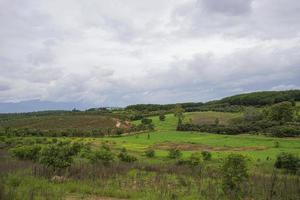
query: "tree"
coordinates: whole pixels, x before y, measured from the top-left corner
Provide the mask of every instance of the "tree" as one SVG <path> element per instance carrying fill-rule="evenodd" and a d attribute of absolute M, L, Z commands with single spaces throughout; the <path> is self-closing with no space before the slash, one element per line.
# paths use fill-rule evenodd
<path fill-rule="evenodd" d="M 141 120 L 142 124 L 143 125 L 147 127 L 147 129 L 152 130 L 154 130 L 154 125 L 152 119 L 146 118 L 144 118 Z"/>
<path fill-rule="evenodd" d="M 232 194 L 239 198 L 241 198 L 242 194 L 242 184 L 247 182 L 248 176 L 248 171 L 247 166 L 246 159 L 244 156 L 237 154 L 230 154 L 225 160 L 222 167 L 223 178 L 222 183 L 224 192 L 227 194 L 232 195 Z"/>
<path fill-rule="evenodd" d="M 276 104 L 270 107 L 270 109 L 268 113 L 268 116 L 271 120 L 276 121 L 285 122 L 289 122 L 293 120 L 294 114 L 294 110 L 292 104 L 289 102 L 282 102 L 277 104 Z"/>
<path fill-rule="evenodd" d="M 178 118 L 179 119 L 183 120 L 184 116 L 183 117 L 184 110 L 180 104 L 177 104 L 174 109 L 174 116 Z"/>

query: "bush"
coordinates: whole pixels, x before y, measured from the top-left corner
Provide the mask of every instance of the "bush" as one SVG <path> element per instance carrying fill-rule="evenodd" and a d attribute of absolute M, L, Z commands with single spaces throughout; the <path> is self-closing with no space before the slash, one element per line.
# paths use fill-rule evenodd
<path fill-rule="evenodd" d="M 129 155 L 126 149 L 127 148 L 123 148 L 119 154 L 118 156 L 121 161 L 126 162 L 135 162 L 137 159 L 135 156 Z"/>
<path fill-rule="evenodd" d="M 52 167 L 54 170 L 69 167 L 72 163 L 73 161 L 72 156 L 76 155 L 76 151 L 73 150 L 71 145 L 65 143 L 61 143 L 59 144 L 51 144 L 44 147 L 42 149 L 40 153 L 40 157 L 39 159 L 40 163 L 48 167 Z"/>
<path fill-rule="evenodd" d="M 181 157 L 182 155 L 181 151 L 179 149 L 173 148 L 169 150 L 169 154 L 168 157 L 172 159 L 177 159 Z"/>
<path fill-rule="evenodd" d="M 241 191 L 241 187 L 244 182 L 245 184 L 248 178 L 248 173 L 246 159 L 244 156 L 237 154 L 230 154 L 225 160 L 222 167 L 223 180 L 222 181 L 223 189 L 226 194 L 233 194 L 237 196 L 241 196 L 242 195 Z"/>
<path fill-rule="evenodd" d="M 18 159 L 25 160 L 30 160 L 34 161 L 38 160 L 40 149 L 41 151 L 41 147 L 37 145 L 32 145 L 34 146 L 22 146 L 14 148 L 13 148 L 10 150 L 13 156 L 17 157 Z"/>
<path fill-rule="evenodd" d="M 278 155 L 274 165 L 275 167 L 280 169 L 284 169 L 289 172 L 294 173 L 300 168 L 300 159 L 296 156 L 292 154 L 288 153 L 282 153 Z"/>
<path fill-rule="evenodd" d="M 272 135 L 276 137 L 291 137 L 300 136 L 300 126 L 298 125 L 284 125 L 280 126 L 274 126 L 270 128 L 267 129 L 266 132 L 271 134 Z"/>
<path fill-rule="evenodd" d="M 93 162 L 102 161 L 106 163 L 113 161 L 115 156 L 114 155 L 111 151 L 108 146 L 105 146 L 103 145 L 100 150 L 96 151 L 91 158 L 91 159 Z"/>
<path fill-rule="evenodd" d="M 145 156 L 150 158 L 155 157 L 155 151 L 153 149 L 149 149 L 145 151 Z"/>
<path fill-rule="evenodd" d="M 165 117 L 166 118 L 164 114 L 165 113 L 160 113 L 159 118 L 160 121 L 165 121 Z"/>
<path fill-rule="evenodd" d="M 203 158 L 203 160 L 207 160 L 205 161 L 211 160 L 212 155 L 211 154 L 210 152 L 206 151 L 202 151 L 201 154 Z"/>
<path fill-rule="evenodd" d="M 142 124 L 148 125 L 152 123 L 152 119 L 147 118 L 143 118 L 141 121 Z"/>
<path fill-rule="evenodd" d="M 189 159 L 189 163 L 190 165 L 195 166 L 200 165 L 202 162 L 202 158 L 200 153 L 192 153 Z"/>

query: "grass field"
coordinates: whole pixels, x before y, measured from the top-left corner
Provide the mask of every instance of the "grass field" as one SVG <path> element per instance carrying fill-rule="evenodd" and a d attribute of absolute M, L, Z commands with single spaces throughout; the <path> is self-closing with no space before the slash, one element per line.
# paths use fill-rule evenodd
<path fill-rule="evenodd" d="M 196 112 L 188 113 L 184 116 L 186 116 L 185 120 L 190 121 L 194 124 L 214 124 L 216 119 L 220 120 L 219 121 L 219 124 L 225 125 L 229 123 L 230 123 L 231 120 L 241 116 L 243 114 L 241 113 L 215 112 L 209 111 L 207 112 Z"/>
<path fill-rule="evenodd" d="M 154 159 L 150 159 L 151 162 L 160 162 L 166 158 L 168 154 L 168 149 L 175 147 L 182 150 L 184 159 L 188 157 L 194 152 L 200 152 L 204 150 L 212 152 L 213 158 L 221 158 L 232 152 L 245 155 L 250 159 L 252 164 L 261 164 L 269 166 L 273 164 L 276 157 L 280 152 L 289 152 L 300 156 L 300 138 L 277 138 L 262 136 L 246 135 L 223 135 L 207 133 L 191 132 L 185 132 L 175 131 L 177 120 L 172 114 L 168 114 L 165 121 L 159 121 L 158 117 L 152 117 L 156 130 L 152 132 L 126 136 L 116 137 L 111 137 L 91 139 L 83 139 L 92 142 L 96 148 L 102 144 L 102 143 L 107 142 L 115 149 L 120 149 L 124 147 L 141 158 L 139 159 L 141 160 L 150 161 L 144 157 L 143 156 L 144 151 L 149 148 L 152 148 L 156 150 L 157 157 Z M 240 114 L 231 114 L 227 115 L 222 113 L 212 112 L 205 112 L 203 113 L 189 113 L 186 117 L 192 116 L 198 118 L 205 116 L 207 114 L 211 119 L 217 116 L 222 116 L 224 121 L 225 121 Z M 276 147 L 275 142 L 280 145 Z M 148 140 L 148 134 L 150 134 L 150 138 Z M 227 119 L 223 116 L 228 116 L 228 119 Z M 134 122 L 139 124 L 139 121 Z M 196 116 L 199 114 L 200 117 Z"/>
<path fill-rule="evenodd" d="M 279 174 L 275 185 L 272 187 L 272 173 L 276 156 L 281 152 L 289 152 L 300 156 L 300 138 L 277 138 L 249 135 L 223 135 L 195 132 L 186 132 L 176 131 L 177 119 L 173 114 L 168 114 L 165 121 L 160 121 L 158 117 L 151 117 L 155 125 L 155 130 L 151 132 L 137 133 L 133 135 L 112 136 L 100 138 L 80 137 L 59 137 L 55 138 L 37 137 L 7 137 L 8 140 L 20 140 L 26 145 L 26 140 L 37 141 L 41 145 L 54 140 L 71 140 L 91 144 L 93 150 L 99 149 L 102 144 L 108 144 L 116 156 L 123 147 L 139 159 L 134 163 L 126 163 L 115 161 L 109 165 L 98 163 L 91 164 L 82 158 L 76 157 L 72 166 L 65 171 L 63 175 L 66 179 L 63 183 L 52 181 L 53 173 L 44 168 L 31 162 L 16 160 L 9 156 L 9 151 L 0 149 L 0 196 L 4 190 L 9 199 L 25 200 L 36 199 L 52 199 L 56 200 L 67 199 L 71 200 L 88 199 L 119 200 L 124 199 L 166 199 L 170 200 L 179 199 L 201 200 L 208 199 L 237 199 L 225 197 L 222 188 L 222 176 L 220 172 L 220 168 L 226 155 L 233 152 L 247 156 L 250 175 L 247 185 L 243 186 L 243 191 L 249 199 L 268 199 L 271 191 L 276 190 L 276 200 L 283 199 L 297 199 L 299 189 L 297 176 Z M 200 166 L 194 167 L 176 164 L 177 160 L 168 158 L 168 150 L 175 147 L 182 151 L 183 159 L 188 158 L 193 152 L 210 151 L 212 155 L 212 160 L 202 162 Z M 198 113 L 186 113 L 185 120 L 191 117 L 209 124 L 216 116 L 224 123 L 241 114 L 227 114 L 215 112 L 200 112 Z M 144 155 L 144 151 L 149 148 L 154 149 L 157 155 L 153 158 L 149 158 Z M 88 120 L 100 119 L 96 117 L 84 119 L 88 121 L 81 121 L 77 119 L 76 124 L 92 123 Z M 50 116 L 41 121 L 51 121 Z M 13 122 L 21 126 L 21 122 Z M 142 122 L 134 121 L 135 125 Z M 54 124 L 55 127 L 61 127 Z"/>

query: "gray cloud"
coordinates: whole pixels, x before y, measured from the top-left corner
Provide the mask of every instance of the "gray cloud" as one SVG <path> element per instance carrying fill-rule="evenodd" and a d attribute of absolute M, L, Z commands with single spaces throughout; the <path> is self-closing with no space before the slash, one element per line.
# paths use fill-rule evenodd
<path fill-rule="evenodd" d="M 73 1 L 65 0 L 46 0 L 38 1 L 0 0 L 0 102 L 15 102 L 35 99 L 58 102 L 79 102 L 88 106 L 111 105 L 125 105 L 133 103 L 165 103 L 183 101 L 204 101 L 236 93 L 259 90 L 299 88 L 300 44 L 299 1 L 293 0 L 181 0 L 167 1 L 155 0 L 146 2 L 137 0 L 121 1 L 103 1 L 93 0 L 86 2 L 78 0 Z"/>

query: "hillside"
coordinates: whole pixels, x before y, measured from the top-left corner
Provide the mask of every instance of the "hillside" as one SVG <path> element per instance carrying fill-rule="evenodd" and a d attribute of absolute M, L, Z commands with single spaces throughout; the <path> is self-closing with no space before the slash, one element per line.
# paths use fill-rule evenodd
<path fill-rule="evenodd" d="M 224 98 L 219 101 L 221 103 L 227 103 L 231 105 L 236 105 L 257 106 L 270 105 L 272 104 L 281 102 L 286 101 L 300 101 L 300 90 L 289 90 L 287 91 L 266 91 L 249 93 L 245 94 L 241 94 L 229 97 Z"/>

